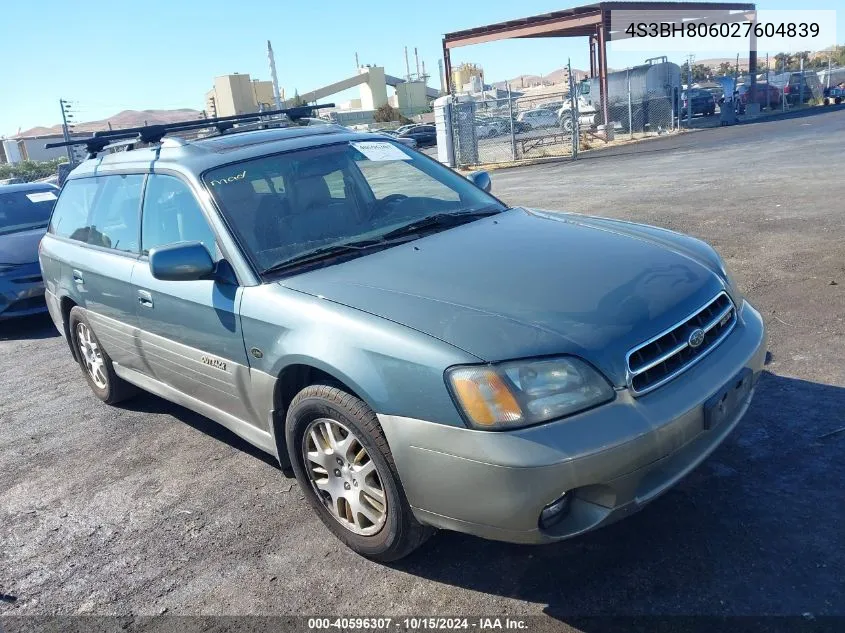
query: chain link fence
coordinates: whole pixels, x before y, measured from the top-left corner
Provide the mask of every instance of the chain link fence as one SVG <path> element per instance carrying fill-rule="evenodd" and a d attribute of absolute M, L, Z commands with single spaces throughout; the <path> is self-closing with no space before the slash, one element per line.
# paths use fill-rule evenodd
<path fill-rule="evenodd" d="M 570 122 L 560 114 L 567 97 L 564 92 L 538 96 L 515 96 L 464 101 L 456 100 L 452 106 L 452 128 L 456 162 L 460 167 L 482 164 L 508 163 L 544 157 L 570 157 L 573 151 L 573 133 Z"/>
<path fill-rule="evenodd" d="M 590 82 L 577 85 L 572 81 L 568 92 L 468 100 L 457 98 L 452 102 L 451 125 L 456 167 L 470 167 L 477 165 L 511 163 L 549 157 L 575 158 L 579 150 L 593 149 L 611 144 L 671 133 L 679 130 L 679 114 L 681 110 L 681 93 L 677 82 L 657 82 L 655 89 L 648 89 L 646 82 L 623 72 L 610 84 L 607 99 L 607 123 L 598 90 L 591 90 Z"/>

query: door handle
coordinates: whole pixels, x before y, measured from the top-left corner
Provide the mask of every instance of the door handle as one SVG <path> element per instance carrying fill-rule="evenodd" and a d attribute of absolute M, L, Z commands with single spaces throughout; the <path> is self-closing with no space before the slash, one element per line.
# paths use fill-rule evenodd
<path fill-rule="evenodd" d="M 151 293 L 143 290 L 138 290 L 138 300 L 141 305 L 148 308 L 152 308 L 154 305 Z"/>
<path fill-rule="evenodd" d="M 78 284 L 83 284 L 84 282 L 84 278 L 82 274 L 79 270 L 73 270 L 72 273 L 73 281 Z"/>

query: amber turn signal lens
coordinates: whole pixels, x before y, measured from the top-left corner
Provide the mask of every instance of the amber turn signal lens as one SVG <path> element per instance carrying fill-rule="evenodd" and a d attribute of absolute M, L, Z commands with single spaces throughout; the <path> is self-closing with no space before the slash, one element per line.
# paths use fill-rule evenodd
<path fill-rule="evenodd" d="M 480 368 L 466 369 L 456 372 L 451 376 L 455 392 L 465 411 L 476 425 L 490 426 L 505 422 L 511 422 L 519 420 L 522 415 L 521 409 L 513 395 L 498 374 L 492 370 Z"/>

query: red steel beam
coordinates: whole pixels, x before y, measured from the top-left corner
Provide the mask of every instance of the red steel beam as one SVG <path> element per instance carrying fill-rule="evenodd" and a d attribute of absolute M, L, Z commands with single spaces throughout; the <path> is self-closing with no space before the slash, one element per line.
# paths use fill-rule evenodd
<path fill-rule="evenodd" d="M 603 21 L 597 30 L 598 46 L 598 66 L 600 82 L 600 95 L 603 119 L 604 126 L 607 126 L 609 121 L 608 98 L 608 80 L 606 40 L 606 35 Z"/>
<path fill-rule="evenodd" d="M 476 33 L 470 33 L 466 35 L 448 34 L 444 37 L 444 48 L 449 49 L 476 44 L 508 39 L 531 37 L 568 37 L 567 31 L 600 24 L 601 20 L 601 12 L 597 11 L 589 14 L 550 19 L 541 23 L 504 26 L 496 28 L 491 27 L 489 31 Z"/>

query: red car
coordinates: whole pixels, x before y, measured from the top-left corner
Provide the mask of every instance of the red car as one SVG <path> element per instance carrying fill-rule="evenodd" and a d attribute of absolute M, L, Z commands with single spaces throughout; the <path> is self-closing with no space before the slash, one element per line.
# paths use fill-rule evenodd
<path fill-rule="evenodd" d="M 761 110 L 767 108 L 776 108 L 780 107 L 782 99 L 782 94 L 780 89 L 773 85 L 763 82 L 756 82 L 756 95 L 754 102 L 760 104 Z M 740 84 L 737 87 L 739 101 L 741 105 L 741 109 L 744 111 L 749 101 L 750 95 L 750 84 Z"/>

